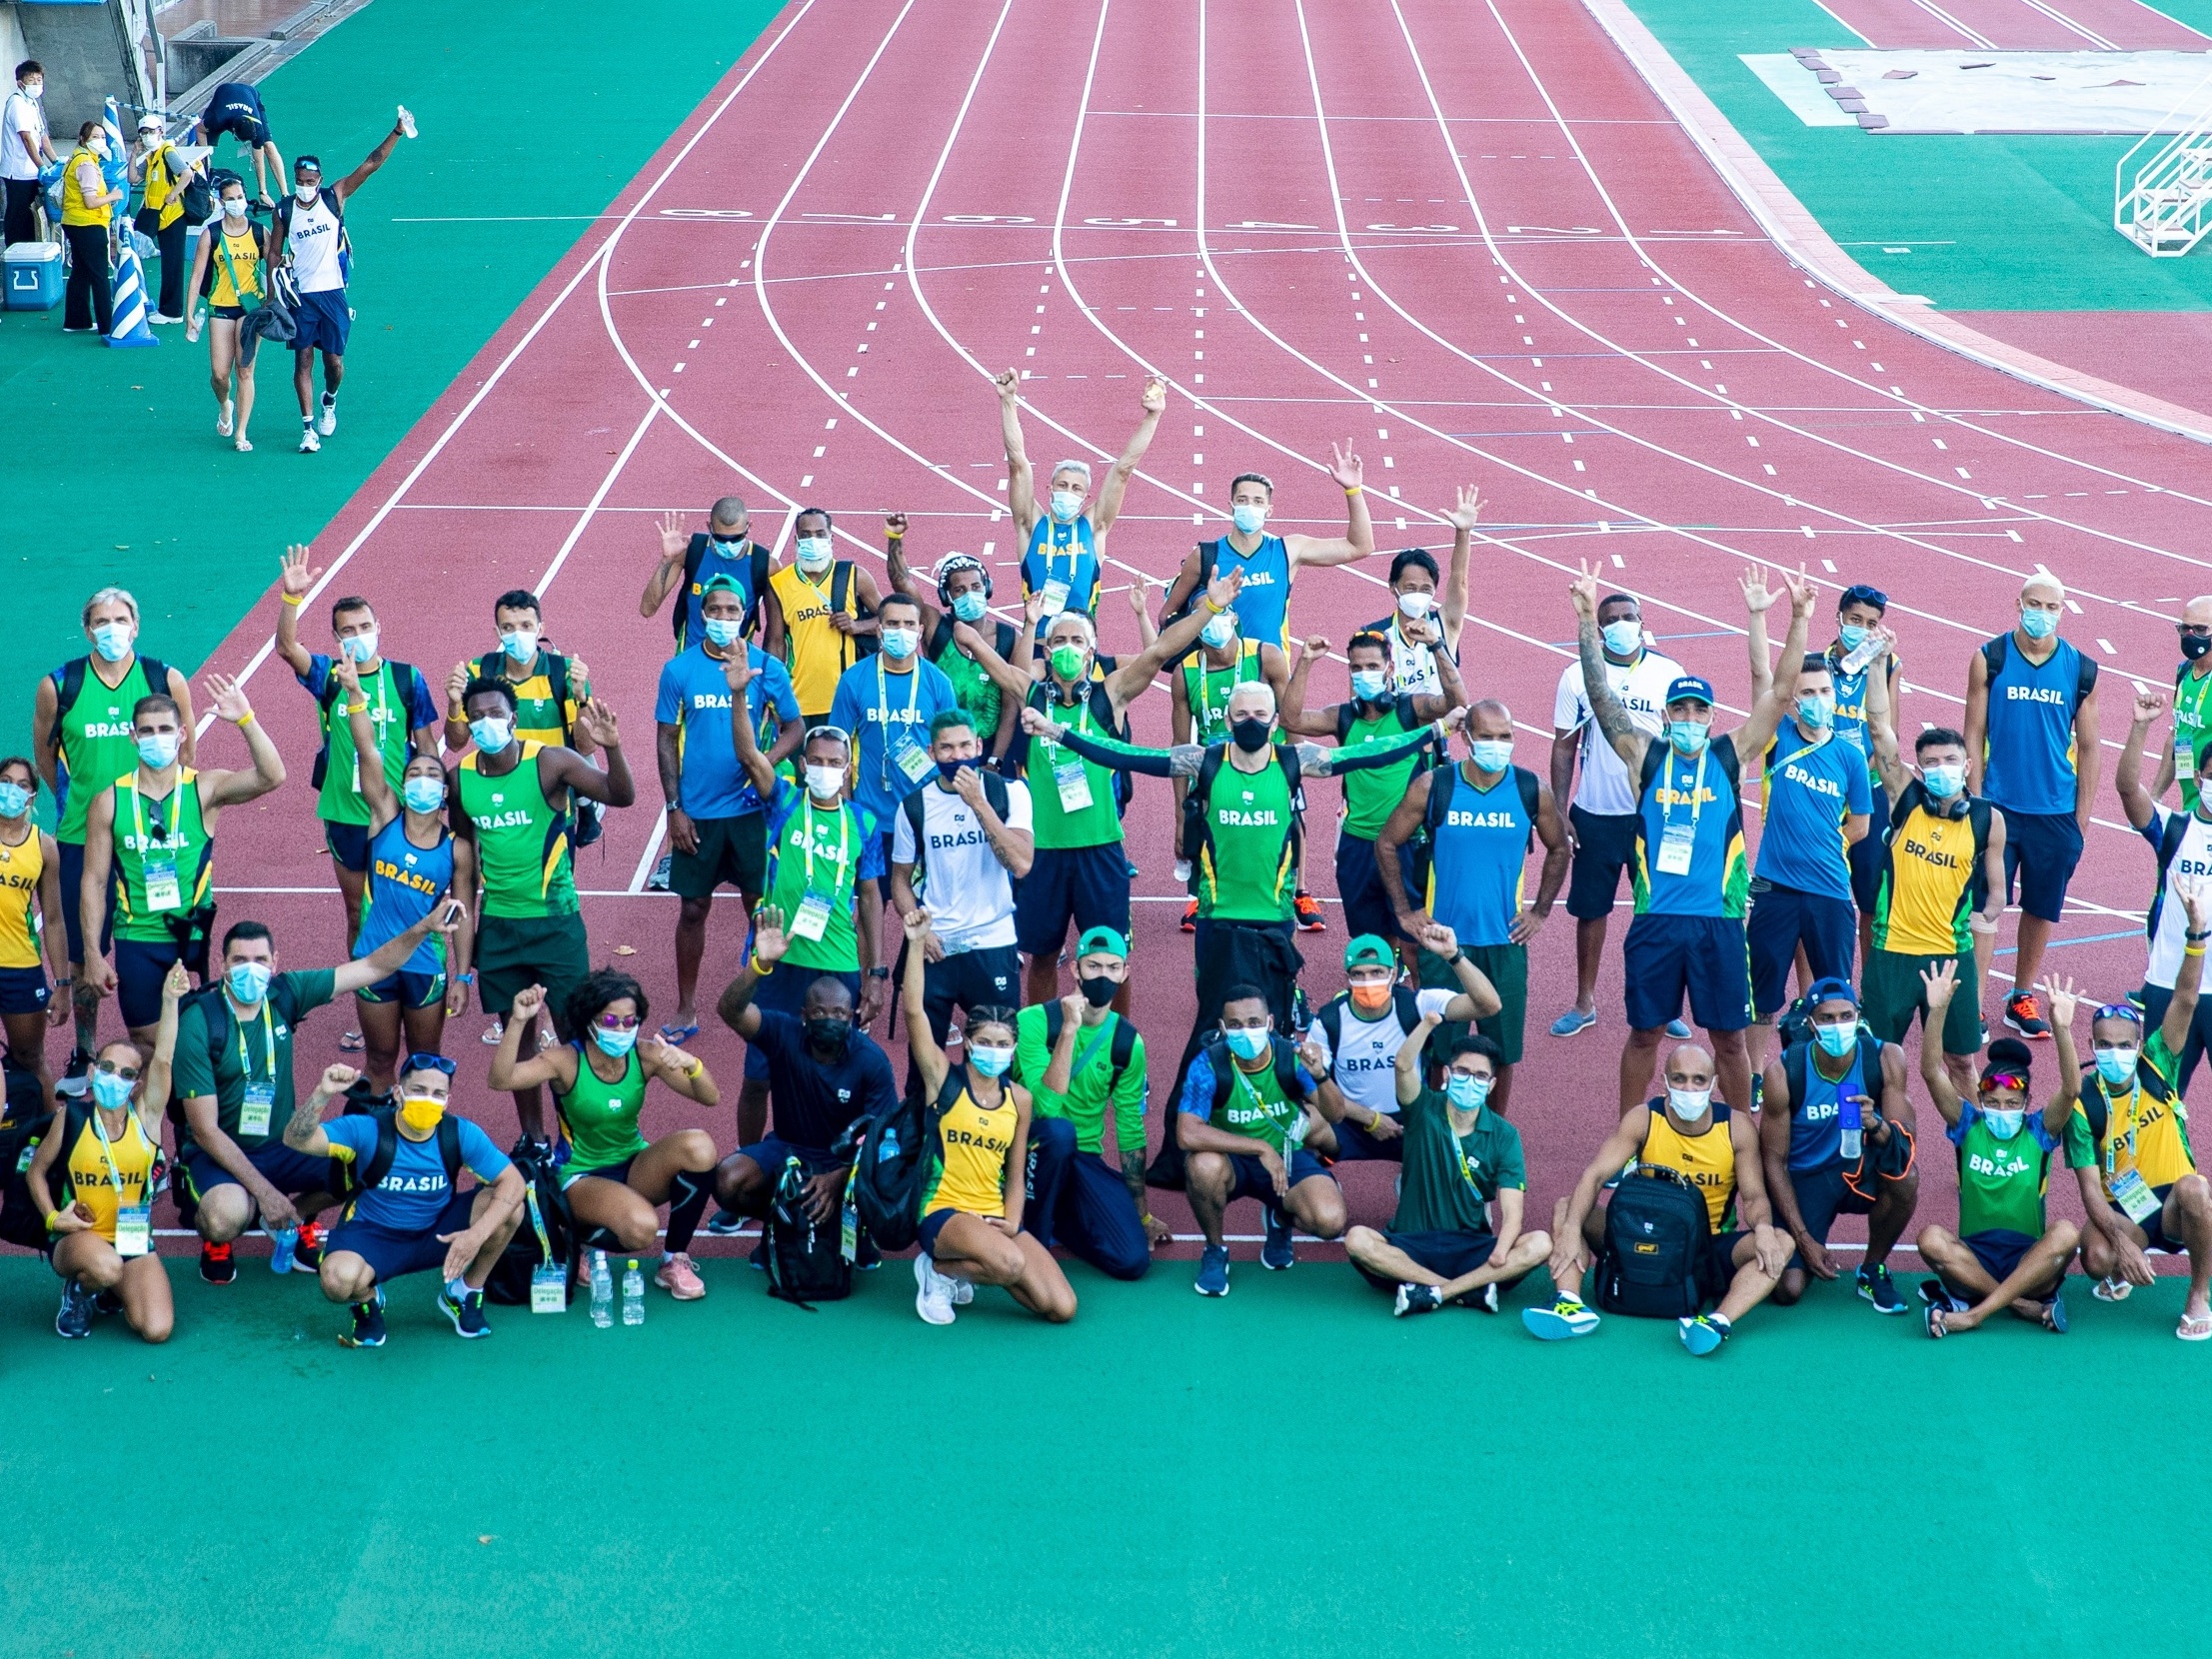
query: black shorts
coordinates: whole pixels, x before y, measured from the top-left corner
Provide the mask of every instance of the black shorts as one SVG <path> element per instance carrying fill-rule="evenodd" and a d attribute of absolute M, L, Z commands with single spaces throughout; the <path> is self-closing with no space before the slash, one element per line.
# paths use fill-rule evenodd
<path fill-rule="evenodd" d="M 1861 915 L 1873 915 L 1877 904 L 1882 877 L 1886 867 L 1886 845 L 1882 828 L 1888 824 L 1893 805 L 1880 787 L 1873 789 L 1873 810 L 1868 832 L 1848 847 L 1846 855 L 1854 904 Z"/>
<path fill-rule="evenodd" d="M 288 1199 L 318 1192 L 336 1195 L 346 1184 L 345 1174 L 332 1168 L 331 1156 L 303 1153 L 276 1140 L 246 1152 L 248 1160 L 260 1175 Z M 182 1160 L 188 1196 L 196 1202 L 218 1186 L 241 1184 L 206 1152 L 195 1145 L 186 1147 Z"/>
<path fill-rule="evenodd" d="M 475 961 L 484 1012 L 503 1017 L 509 1012 L 516 994 L 532 984 L 541 984 L 547 993 L 546 1008 L 564 1041 L 576 1034 L 568 1028 L 565 1000 L 568 992 L 590 975 L 588 943 L 583 915 L 575 912 L 541 917 L 483 917 L 475 938 Z"/>
<path fill-rule="evenodd" d="M 2020 813 L 2004 809 L 2005 844 L 2003 851 L 2007 901 L 2012 901 L 2016 884 L 2021 909 L 2027 914 L 2053 923 L 2061 918 L 2070 880 L 2084 848 L 2079 820 L 2071 813 L 2045 815 Z"/>
<path fill-rule="evenodd" d="M 1106 926 L 1128 937 L 1130 909 L 1130 882 L 1125 844 L 1118 840 L 1093 846 L 1037 849 L 1031 870 L 1022 880 L 1017 897 L 1018 944 L 1022 952 L 1036 958 L 1055 959 L 1066 941 L 1071 919 L 1079 936 L 1094 927 Z"/>
<path fill-rule="evenodd" d="M 1334 1161 L 1403 1161 L 1403 1135 L 1381 1140 L 1348 1117 L 1331 1126 L 1338 1146 Z"/>
<path fill-rule="evenodd" d="M 1805 950 L 1812 977 L 1852 979 L 1857 930 L 1853 904 L 1847 899 L 1780 885 L 1754 886 L 1745 927 L 1750 966 L 1754 1012 L 1763 1019 L 1776 1013 L 1786 1004 L 1788 979 L 1800 943 Z"/>
<path fill-rule="evenodd" d="M 164 982 L 170 967 L 183 958 L 183 947 L 173 939 L 156 940 L 120 938 L 113 941 L 113 963 L 117 978 L 117 1006 L 126 1026 L 135 1030 L 153 1026 L 160 1020 Z"/>
<path fill-rule="evenodd" d="M 240 321 L 247 315 L 247 307 L 234 305 L 226 306 L 212 305 L 207 307 L 207 315 L 214 320 Z"/>
<path fill-rule="evenodd" d="M 1582 920 L 1608 917 L 1618 896 L 1620 877 L 1634 855 L 1637 815 L 1594 815 L 1570 806 L 1569 819 L 1577 846 L 1572 860 L 1566 907 L 1569 914 Z"/>
<path fill-rule="evenodd" d="M 1841 1163 L 1822 1168 L 1789 1172 L 1801 1219 L 1809 1236 L 1825 1247 L 1834 1220 L 1839 1214 L 1864 1215 L 1871 1211 L 1871 1202 L 1854 1191 L 1845 1180 Z M 1801 1255 L 1793 1253 L 1788 1266 L 1801 1269 L 1805 1266 Z"/>
<path fill-rule="evenodd" d="M 766 864 L 765 816 L 757 812 L 733 818 L 693 821 L 697 836 L 696 852 L 672 851 L 669 888 L 682 898 L 707 899 L 723 883 L 733 884 L 752 902 L 764 891 Z"/>
<path fill-rule="evenodd" d="M 1751 1021 L 1751 990 L 1743 921 L 1732 917 L 1647 913 L 1634 916 L 1622 945 L 1626 1018 L 1633 1029 L 1658 1029 L 1680 1014 L 1685 995 L 1694 1021 L 1709 1031 L 1743 1030 Z"/>
<path fill-rule="evenodd" d="M 1228 1154 L 1234 1177 L 1223 1206 L 1242 1198 L 1250 1198 L 1270 1206 L 1277 1204 L 1272 1181 L 1259 1157 L 1253 1154 Z M 1334 1181 L 1319 1158 L 1300 1146 L 1290 1153 L 1286 1163 L 1287 1186 L 1292 1190 L 1304 1180 L 1317 1176 Z"/>
<path fill-rule="evenodd" d="M 326 848 L 337 863 L 353 873 L 366 873 L 369 867 L 369 830 L 366 825 L 323 821 Z"/>
<path fill-rule="evenodd" d="M 1372 934 L 1394 944 L 1401 933 L 1380 874 L 1375 841 L 1340 831 L 1335 852 L 1334 868 L 1347 936 Z M 1404 844 L 1397 849 L 1401 882 L 1409 898 L 1415 896 L 1413 848 Z"/>
<path fill-rule="evenodd" d="M 17 968 L 0 968 L 0 1014 L 11 1015 L 45 1014 L 50 1004 L 52 992 L 43 965 Z"/>
<path fill-rule="evenodd" d="M 1418 1265 L 1447 1280 L 1459 1278 L 1487 1264 L 1497 1242 L 1491 1233 L 1443 1231 L 1403 1232 L 1385 1232 L 1385 1242 Z M 1391 1292 L 1399 1281 L 1373 1272 L 1355 1260 L 1354 1264 L 1371 1285 Z"/>
<path fill-rule="evenodd" d="M 60 859 L 60 876 L 64 900 L 62 906 L 69 961 L 81 968 L 86 960 L 81 924 L 81 907 L 76 897 L 81 893 L 84 861 L 84 845 L 63 840 L 57 842 Z M 103 956 L 108 953 L 112 940 L 112 924 L 114 908 L 114 884 L 111 880 L 106 901 L 98 953 Z"/>
<path fill-rule="evenodd" d="M 966 950 L 925 965 L 925 1006 L 932 1029 L 941 1045 L 945 1041 L 954 1008 L 967 1011 L 993 1005 L 1019 1008 L 1024 998 L 1019 947 L 1011 945 Z"/>
<path fill-rule="evenodd" d="M 351 316 L 345 289 L 302 292 L 296 314 L 296 331 L 292 346 L 296 354 L 304 355 L 320 349 L 328 358 L 343 358 L 350 332 Z"/>
<path fill-rule="evenodd" d="M 1725 1297 L 1737 1269 L 1732 1257 L 1737 1245 L 1746 1235 L 1740 1230 L 1708 1236 L 1695 1267 L 1696 1288 L 1703 1301 L 1716 1304 Z"/>

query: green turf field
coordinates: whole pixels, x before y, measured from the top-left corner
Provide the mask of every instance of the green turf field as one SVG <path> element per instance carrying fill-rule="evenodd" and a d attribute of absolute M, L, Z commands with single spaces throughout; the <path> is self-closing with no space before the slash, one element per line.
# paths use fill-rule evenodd
<path fill-rule="evenodd" d="M 319 151 L 329 177 L 342 177 L 387 134 L 398 102 L 415 111 L 423 137 L 402 147 L 347 214 L 358 263 L 340 433 L 313 457 L 295 455 L 298 428 L 286 354 L 259 364 L 253 454 L 240 455 L 215 436 L 205 348 L 164 327 L 159 348 L 121 352 L 60 331 L 61 312 L 0 312 L 0 392 L 12 414 L 8 546 L 0 553 L 15 647 L 0 678 L 0 754 L 27 744 L 35 678 L 86 647 L 74 622 L 85 596 L 110 581 L 131 588 L 143 606 L 145 647 L 176 667 L 195 668 L 269 587 L 283 545 L 315 536 L 776 14 L 775 0 L 640 0 L 612 38 L 556 0 L 456 6 L 441 0 L 376 0 L 260 85 L 285 154 Z M 506 223 L 395 223 L 443 216 L 517 216 Z M 51 437 L 36 463 L 19 438 L 32 427 Z"/>
<path fill-rule="evenodd" d="M 464 1345 L 434 1310 L 432 1275 L 399 1281 L 386 1349 L 352 1353 L 333 1341 L 343 1319 L 303 1276 L 277 1282 L 257 1256 L 220 1292 L 177 1260 L 178 1336 L 150 1351 L 107 1318 L 83 1344 L 50 1336 L 55 1280 L 25 1256 L 0 1262 L 0 1363 L 17 1427 L 0 1442 L 0 1485 L 18 1504 L 0 1617 L 0 1656 L 674 1655 L 1167 1655 L 1823 1656 L 1869 1651 L 2007 1659 L 2123 1651 L 2132 1659 L 2202 1654 L 2190 1516 L 2212 1464 L 2197 1422 L 2209 1355 L 2175 1343 L 2176 1280 L 2108 1309 L 2072 1280 L 2073 1333 L 2058 1339 L 2021 1323 L 1931 1344 L 1910 1318 L 1882 1319 L 1834 1286 L 1793 1310 L 1758 1310 L 1715 1361 L 1689 1360 L 1666 1325 L 1616 1318 L 1579 1344 L 1538 1345 L 1505 1318 L 1451 1310 L 1403 1322 L 1343 1264 L 1311 1255 L 1283 1276 L 1241 1258 L 1227 1300 L 1200 1303 L 1179 1260 L 1130 1287 L 1073 1268 L 1083 1310 L 1069 1327 L 1041 1328 L 990 1289 L 947 1330 L 920 1324 L 905 1261 L 864 1278 L 853 1301 L 809 1313 L 767 1300 L 761 1276 L 733 1257 L 705 1263 L 710 1299 L 680 1308 L 654 1292 L 642 1330 L 494 1308 L 494 1338 Z"/>
<path fill-rule="evenodd" d="M 1865 42 L 1814 0 L 1628 0 L 1635 12 L 1807 209 L 1862 267 L 1901 292 L 1925 295 L 1944 311 L 2197 310 L 2212 308 L 2212 257 L 2152 261 L 2111 229 L 2114 165 L 2135 141 L 2131 137 L 1874 135 L 1851 128 L 1808 128 L 1743 64 L 1738 54 L 1783 53 L 1794 47 L 1861 46 Z M 2212 33 L 2212 0 L 2172 0 L 2158 8 L 2192 27 Z"/>

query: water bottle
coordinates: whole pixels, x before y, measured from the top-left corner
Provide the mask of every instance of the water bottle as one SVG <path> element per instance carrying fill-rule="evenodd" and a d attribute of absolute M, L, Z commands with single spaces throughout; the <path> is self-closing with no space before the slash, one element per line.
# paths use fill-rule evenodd
<path fill-rule="evenodd" d="M 1862 1154 L 1862 1117 L 1858 1096 L 1844 1097 L 1839 1103 L 1840 1139 L 1840 1155 L 1845 1161 L 1857 1160 Z"/>
<path fill-rule="evenodd" d="M 899 1151 L 899 1142 L 896 1125 L 886 1123 L 880 1138 L 879 1151 L 879 1161 L 886 1163 L 897 1158 Z"/>
<path fill-rule="evenodd" d="M 1877 634 L 1870 632 L 1867 638 L 1843 658 L 1840 666 L 1842 674 L 1849 676 L 1858 674 L 1877 658 L 1886 648 L 1886 642 Z"/>
<path fill-rule="evenodd" d="M 645 1321 L 644 1279 L 639 1263 L 635 1258 L 628 1260 L 623 1280 L 623 1295 L 622 1318 L 625 1325 L 640 1325 Z"/>
<path fill-rule="evenodd" d="M 273 1245 L 271 1260 L 272 1271 L 281 1275 L 290 1273 L 294 1267 L 299 1231 L 296 1225 L 281 1228 L 271 1234 Z"/>
<path fill-rule="evenodd" d="M 613 1289 L 609 1264 L 604 1250 L 593 1250 L 590 1273 L 591 1313 L 594 1325 L 600 1328 L 610 1328 L 613 1322 Z"/>

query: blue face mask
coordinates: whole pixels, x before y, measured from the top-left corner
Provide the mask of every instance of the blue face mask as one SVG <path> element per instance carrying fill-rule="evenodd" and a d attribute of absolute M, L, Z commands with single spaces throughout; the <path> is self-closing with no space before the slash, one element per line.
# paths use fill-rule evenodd
<path fill-rule="evenodd" d="M 988 601 L 981 592 L 971 591 L 955 597 L 952 603 L 953 612 L 958 620 L 972 624 L 980 623 L 988 614 Z"/>
<path fill-rule="evenodd" d="M 1265 521 L 1265 509 L 1258 505 L 1244 503 L 1233 505 L 1231 517 L 1237 531 L 1246 535 L 1258 534 Z"/>
<path fill-rule="evenodd" d="M 131 651 L 131 631 L 127 625 L 110 623 L 93 628 L 92 639 L 96 650 L 103 660 L 111 663 L 120 661 Z"/>
<path fill-rule="evenodd" d="M 1232 613 L 1224 613 L 1208 620 L 1201 630 L 1199 639 L 1206 647 L 1217 650 L 1225 649 L 1235 635 L 1235 621 Z"/>
<path fill-rule="evenodd" d="M 717 647 L 727 647 L 740 638 L 742 630 L 742 621 L 733 621 L 722 618 L 703 618 L 704 631 L 709 641 Z"/>
<path fill-rule="evenodd" d="M 1234 1055 L 1243 1060 L 1257 1059 L 1269 1050 L 1269 1032 L 1263 1027 L 1234 1027 L 1223 1029 L 1227 1044 Z"/>
<path fill-rule="evenodd" d="M 2022 1128 L 2025 1114 L 2023 1109 L 1991 1109 L 1984 1107 L 1981 1114 L 1992 1135 L 2000 1141 L 2008 1141 L 2016 1136 Z"/>
<path fill-rule="evenodd" d="M 1836 710 L 1835 700 L 1832 696 L 1817 695 L 1798 698 L 1795 710 L 1797 724 L 1806 732 L 1826 731 L 1833 726 Z"/>
<path fill-rule="evenodd" d="M 365 664 L 377 655 L 378 631 L 372 630 L 367 633 L 346 637 L 339 642 L 345 656 L 356 665 Z"/>
<path fill-rule="evenodd" d="M 1384 672 L 1371 670 L 1354 670 L 1350 677 L 1353 696 L 1361 701 L 1372 702 L 1379 701 L 1384 695 L 1387 685 L 1387 677 Z"/>
<path fill-rule="evenodd" d="M 1709 736 L 1709 725 L 1705 723 L 1677 720 L 1668 723 L 1668 737 L 1670 745 L 1677 754 L 1685 758 L 1693 758 L 1705 749 Z"/>
<path fill-rule="evenodd" d="M 2030 639 L 2039 641 L 2049 638 L 2058 631 L 2059 619 L 2056 613 L 2037 609 L 2027 609 L 2021 613 L 2021 627 Z"/>
<path fill-rule="evenodd" d="M 1964 787 L 1965 767 L 1956 765 L 1924 767 L 1922 776 L 1924 785 L 1929 795 L 1939 800 L 1948 800 L 1957 796 Z"/>
<path fill-rule="evenodd" d="M 95 1070 L 91 1075 L 92 1090 L 96 1104 L 108 1110 L 121 1110 L 129 1105 L 135 1085 L 133 1081 L 111 1073 Z"/>
<path fill-rule="evenodd" d="M 999 1077 L 1009 1070 L 1015 1057 L 1015 1050 L 1011 1047 L 996 1047 L 970 1043 L 966 1049 L 968 1062 L 975 1070 L 989 1077 Z"/>
<path fill-rule="evenodd" d="M 500 637 L 504 654 L 513 662 L 526 665 L 534 661 L 538 652 L 539 634 L 534 630 L 516 629 L 502 632 Z"/>
<path fill-rule="evenodd" d="M 624 1028 L 611 1028 L 604 1025 L 595 1025 L 593 1029 L 593 1039 L 603 1052 L 613 1057 L 627 1056 L 635 1047 L 639 1034 L 639 1028 L 635 1026 Z"/>
<path fill-rule="evenodd" d="M 469 728 L 472 739 L 480 750 L 486 754 L 498 754 L 504 752 L 512 740 L 513 730 L 512 720 L 506 717 L 486 717 L 470 721 Z"/>
<path fill-rule="evenodd" d="M 919 647 L 919 631 L 909 628 L 900 627 L 882 629 L 881 642 L 883 654 L 895 661 L 903 662 L 913 656 Z"/>
<path fill-rule="evenodd" d="M 1847 654 L 1863 644 L 1869 632 L 1864 626 L 1853 624 L 1844 624 L 1839 626 L 1839 640 Z"/>
<path fill-rule="evenodd" d="M 1600 631 L 1606 650 L 1618 657 L 1633 656 L 1641 647 L 1643 635 L 1640 619 L 1625 619 L 1604 625 Z"/>
<path fill-rule="evenodd" d="M 270 966 L 264 961 L 242 961 L 232 965 L 227 972 L 228 985 L 235 1000 L 242 1005 L 257 1005 L 266 995 L 271 976 Z"/>
<path fill-rule="evenodd" d="M 156 771 L 168 768 L 177 761 L 182 735 L 175 733 L 157 733 L 137 738 L 136 747 L 142 764 Z"/>
<path fill-rule="evenodd" d="M 734 560 L 746 556 L 750 536 L 746 533 L 740 533 L 734 538 L 712 537 L 712 543 L 715 551 L 721 557 Z"/>
<path fill-rule="evenodd" d="M 1492 1087 L 1492 1078 L 1476 1075 L 1455 1068 L 1446 1074 L 1446 1092 L 1449 1105 L 1464 1111 L 1474 1111 L 1483 1104 Z"/>
<path fill-rule="evenodd" d="M 31 792 L 23 786 L 8 782 L 0 784 L 0 817 L 20 818 L 27 812 L 31 799 Z"/>
<path fill-rule="evenodd" d="M 402 794 L 406 807 L 418 813 L 429 814 L 438 812 L 445 805 L 446 789 L 444 780 L 424 777 L 409 777 L 404 781 Z"/>
<path fill-rule="evenodd" d="M 2132 1048 L 2098 1048 L 2095 1052 L 2096 1069 L 2100 1078 L 2109 1085 L 2124 1086 L 2135 1077 L 2140 1050 Z"/>
<path fill-rule="evenodd" d="M 1472 740 L 1469 746 L 1470 758 L 1477 769 L 1489 773 L 1501 772 L 1510 764 L 1513 746 L 1510 740 Z"/>
<path fill-rule="evenodd" d="M 1050 496 L 1050 510 L 1054 519 L 1062 525 L 1074 522 L 1081 510 L 1085 498 L 1082 492 L 1068 490 L 1053 490 Z"/>
<path fill-rule="evenodd" d="M 1851 1051 L 1856 1042 L 1859 1022 L 1854 1018 L 1836 1023 L 1816 1023 L 1813 1028 L 1815 1036 L 1822 1050 L 1832 1057 L 1839 1057 Z"/>

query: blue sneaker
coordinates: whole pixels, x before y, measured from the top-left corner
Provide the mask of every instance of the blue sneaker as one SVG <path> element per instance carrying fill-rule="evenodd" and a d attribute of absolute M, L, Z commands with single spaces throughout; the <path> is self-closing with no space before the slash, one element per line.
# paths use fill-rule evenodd
<path fill-rule="evenodd" d="M 1229 1289 L 1229 1253 L 1225 1245 L 1209 1245 L 1204 1248 L 1194 1283 L 1196 1294 L 1215 1297 L 1225 1296 Z"/>
<path fill-rule="evenodd" d="M 488 1338 L 492 1333 L 484 1312 L 484 1292 L 467 1288 L 459 1299 L 455 1298 L 449 1288 L 442 1288 L 439 1294 L 439 1306 L 453 1324 L 457 1334 L 466 1339 Z"/>
<path fill-rule="evenodd" d="M 1702 1357 L 1717 1352 L 1730 1333 L 1730 1322 L 1718 1315 L 1712 1314 L 1677 1320 L 1680 1338 L 1685 1348 L 1694 1356 Z"/>
<path fill-rule="evenodd" d="M 1679 1040 L 1689 1038 L 1692 1034 L 1690 1025 L 1679 1016 L 1667 1022 L 1664 1033 L 1671 1038 Z"/>
<path fill-rule="evenodd" d="M 56 1334 L 66 1339 L 82 1339 L 90 1334 L 94 1310 L 94 1296 L 83 1289 L 73 1276 L 64 1281 L 60 1303 L 55 1322 Z"/>
<path fill-rule="evenodd" d="M 1561 1295 L 1548 1307 L 1531 1307 L 1523 1309 L 1523 1324 L 1530 1334 L 1541 1340 L 1558 1341 L 1587 1335 L 1599 1325 L 1599 1316 L 1576 1296 Z"/>
<path fill-rule="evenodd" d="M 342 1345 L 358 1348 L 375 1348 L 384 1345 L 387 1335 L 383 1309 L 385 1298 L 383 1289 L 379 1285 L 372 1299 L 352 1305 L 352 1329 L 340 1335 L 338 1339 Z"/>
<path fill-rule="evenodd" d="M 745 1217 L 726 1209 L 720 1209 L 705 1223 L 705 1230 L 711 1234 L 724 1237 L 736 1236 L 744 1225 Z"/>
<path fill-rule="evenodd" d="M 1284 1212 L 1269 1204 L 1264 1211 L 1265 1223 L 1261 1257 L 1263 1266 L 1271 1270 L 1283 1270 L 1293 1266 L 1295 1259 L 1291 1222 Z"/>
<path fill-rule="evenodd" d="M 1569 1037 L 1593 1025 L 1597 1021 L 1594 1011 L 1586 1013 L 1571 1007 L 1553 1021 L 1550 1027 L 1550 1034 L 1555 1037 Z"/>

